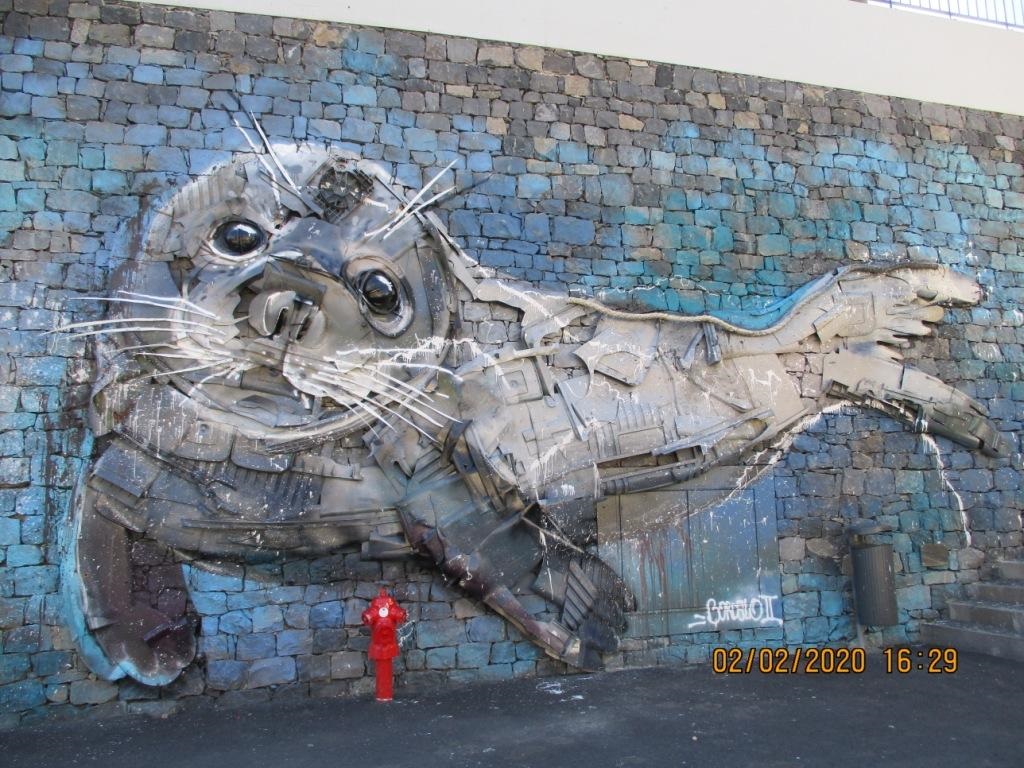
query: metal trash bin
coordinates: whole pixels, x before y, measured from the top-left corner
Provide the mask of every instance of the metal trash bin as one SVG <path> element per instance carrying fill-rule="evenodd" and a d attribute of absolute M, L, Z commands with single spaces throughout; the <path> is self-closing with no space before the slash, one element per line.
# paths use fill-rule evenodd
<path fill-rule="evenodd" d="M 862 625 L 885 626 L 898 624 L 898 617 L 895 590 L 895 572 L 893 564 L 893 549 L 891 544 L 868 542 L 866 536 L 883 532 L 888 529 L 874 521 L 862 521 L 859 525 L 851 526 L 851 556 L 854 592 L 858 621 Z"/>

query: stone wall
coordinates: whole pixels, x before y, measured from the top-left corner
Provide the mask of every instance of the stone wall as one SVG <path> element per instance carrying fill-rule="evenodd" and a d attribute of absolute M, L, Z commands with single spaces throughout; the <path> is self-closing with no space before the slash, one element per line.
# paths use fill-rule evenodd
<path fill-rule="evenodd" d="M 92 447 L 81 414 L 93 370 L 85 345 L 44 331 L 97 312 L 95 304 L 72 300 L 102 292 L 110 269 L 131 249 L 131 219 L 157 197 L 249 147 L 232 120 L 250 109 L 273 139 L 326 143 L 387 164 L 404 184 L 418 186 L 453 159 L 461 192 L 438 209 L 451 231 L 480 263 L 537 283 L 577 286 L 626 305 L 687 311 L 760 305 L 843 262 L 916 259 L 951 265 L 976 275 L 989 291 L 982 307 L 951 313 L 935 338 L 915 345 L 915 364 L 981 400 L 1012 439 L 1021 427 L 1024 255 L 1024 119 L 744 76 L 537 48 L 287 19 L 92 0 L 0 0 L 0 234 L 0 725 L 91 710 L 165 712 L 187 697 L 228 701 L 366 692 L 370 685 L 358 615 L 381 581 L 393 585 L 412 616 L 398 682 L 404 686 L 564 672 L 497 618 L 415 565 L 366 562 L 353 553 L 259 568 L 189 569 L 190 601 L 202 619 L 199 661 L 164 691 L 96 680 L 78 658 L 60 616 L 58 535 L 78 476 Z M 703 660 L 716 644 L 843 644 L 855 637 L 842 521 L 863 515 L 887 522 L 899 561 L 900 626 L 869 634 L 870 643 L 905 641 L 996 557 L 1021 552 L 1020 454 L 1000 463 L 939 440 L 934 449 L 890 420 L 851 408 L 820 418 L 798 435 L 789 450 L 769 455 L 779 520 L 783 626 L 630 640 L 610 666 Z M 509 317 L 470 316 L 485 341 L 503 339 Z M 163 555 L 140 542 L 133 555 L 150 568 L 157 591 Z M 946 544 L 947 562 L 921 561 L 922 544 Z"/>

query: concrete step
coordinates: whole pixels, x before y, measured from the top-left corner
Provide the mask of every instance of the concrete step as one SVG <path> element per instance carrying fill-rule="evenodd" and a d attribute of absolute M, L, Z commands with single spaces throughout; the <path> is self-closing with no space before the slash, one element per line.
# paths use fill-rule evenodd
<path fill-rule="evenodd" d="M 1024 581 L 1002 579 L 994 581 L 978 582 L 968 585 L 967 590 L 970 597 L 976 600 L 1008 603 L 1024 605 Z"/>
<path fill-rule="evenodd" d="M 1000 579 L 1013 580 L 1024 580 L 1024 560 L 1010 560 L 1006 561 L 1001 561 L 996 563 L 996 570 Z"/>
<path fill-rule="evenodd" d="M 989 628 L 1018 633 L 1024 636 L 1024 606 L 1018 604 L 1010 603 L 977 600 L 973 601 L 962 601 L 952 600 L 948 602 L 949 618 L 955 621 L 980 625 Z"/>
<path fill-rule="evenodd" d="M 930 646 L 955 648 L 959 651 L 975 652 L 1002 658 L 1024 661 L 1024 636 L 1015 633 L 980 627 L 976 625 L 950 620 L 944 620 L 920 625 L 922 642 Z"/>

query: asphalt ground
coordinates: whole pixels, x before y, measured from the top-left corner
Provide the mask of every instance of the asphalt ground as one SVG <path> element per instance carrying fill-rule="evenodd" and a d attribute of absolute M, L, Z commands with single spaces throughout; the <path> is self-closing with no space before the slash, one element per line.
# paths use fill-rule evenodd
<path fill-rule="evenodd" d="M 1024 766 L 1024 664 L 962 652 L 955 674 L 930 674 L 915 667 L 907 674 L 886 674 L 881 655 L 868 655 L 864 674 L 715 674 L 710 666 L 649 669 L 460 686 L 427 693 L 398 690 L 391 704 L 364 699 L 307 700 L 293 704 L 266 704 L 250 709 L 190 708 L 162 720 L 139 717 L 58 722 L 0 733 L 0 766 L 61 766 L 226 768 L 388 766 L 516 766 L 560 768 L 618 766 L 930 766 Z"/>

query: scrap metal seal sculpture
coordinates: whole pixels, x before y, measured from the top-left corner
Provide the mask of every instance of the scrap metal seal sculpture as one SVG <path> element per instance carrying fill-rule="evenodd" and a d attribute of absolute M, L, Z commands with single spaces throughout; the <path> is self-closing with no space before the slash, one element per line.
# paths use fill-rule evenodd
<path fill-rule="evenodd" d="M 601 654 L 615 649 L 634 599 L 620 577 L 595 554 L 596 503 L 604 497 L 678 485 L 791 429 L 804 417 L 845 398 L 995 457 L 1008 450 L 978 403 L 934 377 L 904 365 L 898 350 L 943 317 L 942 306 L 977 304 L 982 292 L 971 280 L 933 263 L 838 268 L 759 312 L 692 316 L 616 311 L 595 301 L 484 276 L 425 209 L 439 195 L 407 195 L 371 164 L 309 149 L 251 156 L 190 183 L 148 219 L 140 250 L 113 277 L 107 319 L 67 328 L 95 338 L 99 372 L 90 402 L 96 453 L 72 509 L 65 585 L 78 644 L 94 672 L 110 679 L 127 675 L 153 686 L 173 680 L 195 655 L 195 630 L 183 613 L 133 599 L 129 542 L 149 536 L 185 557 L 253 562 L 321 554 L 359 543 L 366 558 L 426 555 L 465 592 L 483 601 L 551 656 L 587 670 L 601 666 Z M 489 353 L 460 331 L 463 301 L 500 305 L 519 313 L 510 344 Z M 527 594 L 541 595 L 554 609 L 534 616 Z"/>

